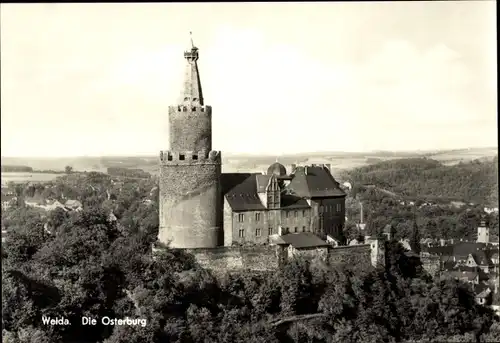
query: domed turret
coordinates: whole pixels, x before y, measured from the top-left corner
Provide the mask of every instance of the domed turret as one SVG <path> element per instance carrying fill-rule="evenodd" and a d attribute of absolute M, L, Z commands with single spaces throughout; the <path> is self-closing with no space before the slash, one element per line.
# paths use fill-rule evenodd
<path fill-rule="evenodd" d="M 277 176 L 286 176 L 287 174 L 286 167 L 281 164 L 277 162 L 276 162 L 269 166 L 269 167 L 267 170 L 267 175 L 273 175 L 273 174 Z"/>

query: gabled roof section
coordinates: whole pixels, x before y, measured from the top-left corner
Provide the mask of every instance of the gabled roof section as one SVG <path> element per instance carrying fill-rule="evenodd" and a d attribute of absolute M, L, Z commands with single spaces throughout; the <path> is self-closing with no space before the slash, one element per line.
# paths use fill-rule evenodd
<path fill-rule="evenodd" d="M 296 167 L 291 182 L 286 188 L 291 194 L 305 198 L 338 197 L 343 197 L 347 195 L 340 187 L 338 182 L 333 177 L 327 168 L 322 166 L 316 166 Z"/>
<path fill-rule="evenodd" d="M 297 249 L 306 248 L 322 247 L 326 247 L 331 246 L 327 242 L 319 238 L 319 237 L 312 233 L 306 232 L 301 233 L 295 233 L 279 236 L 279 242 L 277 239 L 276 244 L 285 245 L 290 245 Z"/>
<path fill-rule="evenodd" d="M 223 194 L 231 207 L 235 211 L 265 210 L 266 209 L 259 199 L 257 192 L 257 174 L 243 173 L 225 173 L 221 175 L 221 186 Z"/>
<path fill-rule="evenodd" d="M 309 204 L 308 204 L 307 200 L 304 199 L 293 195 L 287 194 L 282 194 L 281 199 L 281 204 L 280 208 L 283 209 L 305 209 L 310 208 Z"/>

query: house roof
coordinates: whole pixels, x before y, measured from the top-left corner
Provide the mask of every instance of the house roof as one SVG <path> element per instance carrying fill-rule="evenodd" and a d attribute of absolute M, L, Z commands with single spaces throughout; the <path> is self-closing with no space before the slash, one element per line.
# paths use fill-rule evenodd
<path fill-rule="evenodd" d="M 275 244 L 284 245 L 290 245 L 298 249 L 304 248 L 323 247 L 329 246 L 329 244 L 314 234 L 309 232 L 303 232 L 301 233 L 295 233 L 278 236 L 278 239 L 275 240 Z"/>
<path fill-rule="evenodd" d="M 291 193 L 304 198 L 327 197 L 343 197 L 347 195 L 340 187 L 339 183 L 335 180 L 327 168 L 322 166 L 316 166 L 299 166 L 294 170 L 290 184 L 286 187 Z"/>
<path fill-rule="evenodd" d="M 481 283 L 477 285 L 475 285 L 474 290 L 474 292 L 478 298 L 486 298 L 491 292 L 490 288 L 485 284 Z"/>
<path fill-rule="evenodd" d="M 281 199 L 281 208 L 284 209 L 305 209 L 310 208 L 309 204 L 308 203 L 305 199 L 298 197 L 294 195 L 286 194 L 282 194 Z"/>
<path fill-rule="evenodd" d="M 489 254 L 491 254 L 494 250 L 485 243 L 469 242 L 458 242 L 452 245 L 438 246 L 433 246 L 428 248 L 429 253 L 433 254 L 437 254 L 445 256 L 453 256 L 458 259 L 467 259 L 470 254 L 477 254 L 480 258 L 480 262 L 482 258 L 483 259 L 489 258 Z"/>
<path fill-rule="evenodd" d="M 256 175 L 260 175 L 253 173 L 225 173 L 221 175 L 221 185 L 222 191 L 232 209 L 236 211 L 255 210 L 264 210 L 266 209 L 261 202 L 257 192 L 257 180 Z"/>
<path fill-rule="evenodd" d="M 477 276 L 478 278 L 478 274 L 477 272 L 463 271 L 453 271 L 449 274 L 452 276 L 458 278 L 466 278 L 470 281 L 474 280 Z"/>
<path fill-rule="evenodd" d="M 488 251 L 480 250 L 474 253 L 471 253 L 471 255 L 477 265 L 482 266 L 491 265 L 492 263 L 491 259 L 490 258 L 491 253 Z"/>
<path fill-rule="evenodd" d="M 448 260 L 450 261 L 445 261 L 443 264 L 443 270 L 448 271 L 455 270 L 457 266 L 457 263 L 451 260 L 452 261 Z"/>
<path fill-rule="evenodd" d="M 305 198 L 324 197 L 343 197 L 347 194 L 340 188 L 339 183 L 335 180 L 326 167 L 313 165 L 306 167 L 297 167 L 292 175 L 290 184 L 286 186 L 281 198 L 281 209 L 298 209 L 310 208 Z M 225 173 L 221 175 L 221 189 L 223 194 L 231 207 L 235 211 L 262 210 L 266 209 L 259 198 L 258 193 L 264 192 L 268 184 L 271 175 L 265 175 L 258 173 Z"/>

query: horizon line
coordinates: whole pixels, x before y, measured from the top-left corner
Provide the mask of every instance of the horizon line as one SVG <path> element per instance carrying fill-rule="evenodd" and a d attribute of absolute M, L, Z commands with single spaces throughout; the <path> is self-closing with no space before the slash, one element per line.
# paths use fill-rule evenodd
<path fill-rule="evenodd" d="M 268 157 L 285 156 L 292 156 L 312 154 L 359 154 L 382 153 L 419 153 L 442 152 L 446 152 L 462 150 L 483 149 L 498 149 L 498 146 L 479 146 L 477 147 L 465 147 L 461 148 L 439 149 L 390 150 L 378 149 L 363 151 L 331 150 L 332 151 L 312 151 L 288 153 L 280 153 L 276 154 L 270 153 L 248 152 L 226 151 L 222 154 L 235 155 Z M 88 154 L 90 155 L 71 155 L 49 156 L 38 156 L 0 155 L 1 158 L 39 159 L 50 159 L 73 158 L 102 158 L 139 157 L 153 157 L 157 154 L 120 154 L 98 155 Z"/>

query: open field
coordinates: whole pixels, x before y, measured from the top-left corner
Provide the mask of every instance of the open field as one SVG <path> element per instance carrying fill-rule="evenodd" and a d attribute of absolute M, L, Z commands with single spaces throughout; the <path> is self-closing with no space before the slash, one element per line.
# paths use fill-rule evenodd
<path fill-rule="evenodd" d="M 399 152 L 384 151 L 364 152 L 317 152 L 283 155 L 278 157 L 278 161 L 288 167 L 292 164 L 313 164 L 330 163 L 333 171 L 349 169 L 379 162 L 385 160 L 418 157 L 428 157 L 448 165 L 452 165 L 477 159 L 489 160 L 498 154 L 498 147 L 491 147 L 487 148 L 479 148 L 448 150 Z M 22 165 L 29 166 L 36 170 L 64 170 L 65 166 L 71 166 L 76 171 L 95 171 L 106 172 L 106 168 L 111 167 L 138 168 L 153 174 L 158 174 L 158 156 L 152 156 L 78 157 L 45 158 L 37 157 L 33 158 L 23 157 L 2 157 L 0 162 L 4 165 Z M 261 172 L 266 170 L 269 165 L 276 161 L 277 157 L 273 156 L 227 153 L 223 152 L 223 172 Z M 39 177 L 34 175 L 30 178 Z M 44 178 L 50 176 L 39 176 Z"/>

